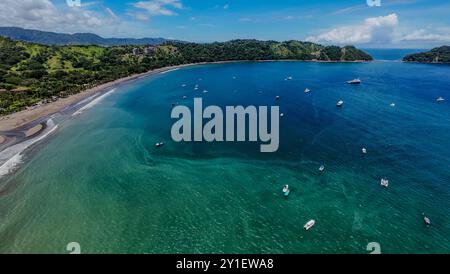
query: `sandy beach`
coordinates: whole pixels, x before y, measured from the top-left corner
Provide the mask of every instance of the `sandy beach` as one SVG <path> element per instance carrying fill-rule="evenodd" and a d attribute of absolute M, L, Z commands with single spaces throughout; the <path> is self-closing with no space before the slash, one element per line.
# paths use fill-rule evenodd
<path fill-rule="evenodd" d="M 101 92 L 111 88 L 119 84 L 147 76 L 175 69 L 200 64 L 188 64 L 161 68 L 140 74 L 136 74 L 97 86 L 65 98 L 60 98 L 56 101 L 41 105 L 4 116 L 0 117 L 0 131 L 10 131 L 23 126 L 38 119 L 52 114 L 57 112 L 65 107 L 76 103 L 99 92 Z"/>

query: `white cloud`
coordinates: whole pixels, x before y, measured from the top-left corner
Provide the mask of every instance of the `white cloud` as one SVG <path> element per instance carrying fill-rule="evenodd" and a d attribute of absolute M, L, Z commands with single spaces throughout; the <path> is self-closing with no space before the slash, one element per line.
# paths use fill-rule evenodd
<path fill-rule="evenodd" d="M 151 1 L 143 1 L 137 2 L 133 4 L 134 7 L 146 10 L 151 16 L 163 15 L 166 16 L 173 16 L 178 14 L 173 10 L 176 9 L 182 9 L 183 5 L 181 1 L 179 0 L 153 0 Z"/>
<path fill-rule="evenodd" d="M 367 18 L 362 24 L 358 25 L 345 26 L 333 29 L 327 32 L 317 36 L 310 36 L 305 39 L 308 41 L 322 43 L 349 44 L 367 44 L 365 43 L 383 44 L 392 42 L 394 38 L 396 28 L 399 22 L 397 15 L 394 13 L 386 16 Z"/>
<path fill-rule="evenodd" d="M 401 37 L 402 42 L 403 41 L 408 41 L 429 42 L 450 42 L 450 34 L 444 34 L 430 33 L 428 30 L 424 29 L 419 29 Z"/>
<path fill-rule="evenodd" d="M 0 26 L 13 26 L 50 31 L 71 32 L 77 32 L 88 31 L 94 29 L 98 30 L 103 27 L 112 25 L 118 19 L 110 8 L 103 14 L 89 10 L 84 7 L 71 8 L 64 6 L 64 9 L 58 8 L 49 0 L 1 0 L 0 5 Z"/>
<path fill-rule="evenodd" d="M 291 15 L 288 15 L 283 18 L 285 20 L 292 20 L 296 19 L 296 17 Z"/>

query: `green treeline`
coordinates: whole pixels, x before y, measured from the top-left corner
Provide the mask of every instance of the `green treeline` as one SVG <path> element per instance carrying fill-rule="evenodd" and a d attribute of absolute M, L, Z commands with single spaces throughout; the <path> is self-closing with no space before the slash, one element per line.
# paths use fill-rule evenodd
<path fill-rule="evenodd" d="M 49 46 L 13 40 L 0 37 L 0 115 L 16 112 L 30 106 L 68 96 L 94 86 L 138 73 L 142 73 L 161 67 L 191 63 L 238 60 L 283 60 L 287 59 L 302 60 L 333 61 L 369 61 L 373 58 L 364 52 L 352 46 L 341 47 L 331 46 L 324 46 L 308 42 L 290 41 L 285 42 L 246 40 L 237 40 L 221 43 L 200 44 L 194 43 L 170 42 L 157 46 L 117 46 L 113 47 L 89 46 Z"/>

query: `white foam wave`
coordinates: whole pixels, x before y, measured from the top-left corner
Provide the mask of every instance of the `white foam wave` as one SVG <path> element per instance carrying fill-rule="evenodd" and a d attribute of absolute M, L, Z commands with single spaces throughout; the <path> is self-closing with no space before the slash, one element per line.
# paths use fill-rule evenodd
<path fill-rule="evenodd" d="M 74 116 L 78 115 L 82 113 L 86 110 L 91 108 L 96 105 L 102 100 L 111 94 L 116 90 L 114 88 L 106 93 L 94 99 L 90 102 L 72 114 L 72 116 Z"/>
<path fill-rule="evenodd" d="M 24 149 L 25 150 L 34 144 L 42 140 L 48 136 L 55 131 L 58 127 L 58 125 L 55 125 L 52 119 L 47 121 L 47 128 L 42 135 L 32 139 L 23 142 L 10 147 L 6 149 L 0 153 L 0 162 L 4 162 L 0 167 L 0 178 L 16 170 L 22 162 L 23 156 Z"/>
<path fill-rule="evenodd" d="M 159 74 L 164 74 L 175 71 L 179 70 L 179 68 L 174 68 L 176 69 L 172 69 L 165 71 L 164 71 Z"/>

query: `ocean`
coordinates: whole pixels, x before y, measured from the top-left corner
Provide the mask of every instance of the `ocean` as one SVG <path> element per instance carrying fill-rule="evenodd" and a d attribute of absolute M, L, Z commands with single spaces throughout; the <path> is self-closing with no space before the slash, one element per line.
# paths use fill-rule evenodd
<path fill-rule="evenodd" d="M 79 243 L 82 253 L 371 253 L 367 249 L 368 243 L 379 243 L 382 253 L 450 253 L 450 103 L 436 103 L 438 96 L 450 99 L 450 66 L 398 62 L 395 53 L 384 52 L 382 60 L 368 63 L 252 62 L 194 66 L 140 79 L 117 88 L 58 124 L 58 128 L 45 138 L 26 149 L 17 168 L 0 179 L 0 253 L 70 253 L 66 248 L 71 241 Z M 280 147 L 276 153 L 259 153 L 259 143 L 239 142 L 172 142 L 170 131 L 175 120 L 169 117 L 174 103 L 192 107 L 194 98 L 203 98 L 203 105 L 234 106 L 279 106 L 284 116 L 280 118 Z M 303 225 L 312 218 L 317 222 L 311 230 L 304 232 Z M 360 77 L 362 85 L 347 85 L 345 81 Z M 283 197 L 282 188 L 287 183 L 292 191 L 288 197 Z M 380 185 L 381 177 L 390 180 L 388 189 Z M 431 226 L 424 225 L 424 215 L 431 219 Z M 346 102 L 342 108 L 335 107 L 338 100 Z M 164 142 L 164 146 L 155 148 L 157 142 Z M 360 153 L 363 147 L 367 149 L 367 154 Z M 305 95 L 305 87 L 312 91 Z"/>

